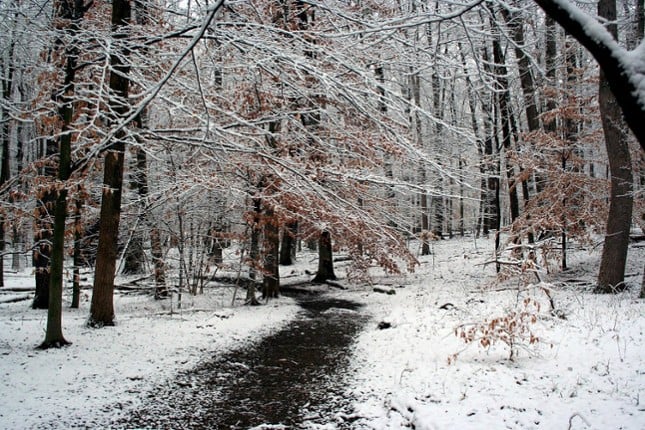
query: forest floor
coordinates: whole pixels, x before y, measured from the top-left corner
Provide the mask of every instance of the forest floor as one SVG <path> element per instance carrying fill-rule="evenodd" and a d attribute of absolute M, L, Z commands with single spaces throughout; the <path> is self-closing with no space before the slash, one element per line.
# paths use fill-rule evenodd
<path fill-rule="evenodd" d="M 495 264 L 484 264 L 492 258 L 492 242 L 487 239 L 464 238 L 433 242 L 433 255 L 419 257 L 421 264 L 414 273 L 398 276 L 375 274 L 372 285 L 326 290 L 329 296 L 360 302 L 370 320 L 351 348 L 352 355 L 345 399 L 354 406 L 330 416 L 327 424 L 311 424 L 311 428 L 400 429 L 645 429 L 645 301 L 637 299 L 645 256 L 645 247 L 637 243 L 630 249 L 627 276 L 628 291 L 615 295 L 593 295 L 591 291 L 598 266 L 600 247 L 571 249 L 568 271 L 538 269 L 542 283 L 529 271 L 503 280 L 495 275 Z M 106 428 L 140 405 L 143 394 L 181 372 L 196 367 L 216 354 L 259 342 L 262 338 L 288 325 L 300 310 L 291 298 L 281 298 L 259 307 L 231 306 L 232 288 L 208 285 L 203 295 L 183 294 L 181 310 L 175 300 L 156 301 L 148 295 L 117 293 L 115 299 L 117 326 L 97 330 L 86 327 L 90 290 L 85 290 L 80 309 L 64 308 L 64 332 L 71 345 L 62 349 L 41 351 L 35 348 L 44 338 L 47 311 L 31 310 L 29 300 L 10 302 L 33 294 L 33 276 L 27 272 L 6 274 L 6 289 L 0 293 L 0 399 L 0 428 L 15 429 L 50 428 Z M 315 270 L 315 256 L 303 254 L 294 267 L 280 269 L 286 283 L 308 278 L 307 271 Z M 343 278 L 345 265 L 338 264 L 337 273 Z M 511 361 L 509 343 L 513 343 L 515 354 Z M 467 344 L 457 333 L 473 340 Z"/>

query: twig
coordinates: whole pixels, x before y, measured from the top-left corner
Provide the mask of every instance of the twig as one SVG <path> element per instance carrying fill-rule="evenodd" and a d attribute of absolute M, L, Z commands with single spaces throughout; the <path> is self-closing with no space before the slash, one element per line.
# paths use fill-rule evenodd
<path fill-rule="evenodd" d="M 570 416 L 568 424 L 568 430 L 571 430 L 572 428 L 573 419 L 577 416 L 578 417 L 588 426 L 591 427 L 591 425 L 580 413 L 576 412 L 574 414 Z"/>

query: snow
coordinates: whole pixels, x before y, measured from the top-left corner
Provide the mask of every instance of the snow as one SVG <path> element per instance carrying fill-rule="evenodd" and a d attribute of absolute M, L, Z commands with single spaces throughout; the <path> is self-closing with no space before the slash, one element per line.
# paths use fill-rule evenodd
<path fill-rule="evenodd" d="M 630 248 L 627 281 L 632 290 L 616 295 L 593 295 L 589 291 L 598 267 L 599 249 L 571 249 L 568 272 L 541 273 L 544 283 L 534 283 L 533 275 L 520 282 L 515 277 L 503 282 L 496 279 L 493 266 L 482 264 L 491 257 L 491 240 L 467 238 L 433 242 L 434 256 L 420 257 L 421 264 L 416 273 L 393 277 L 375 276 L 375 284 L 346 291 L 331 290 L 328 294 L 362 302 L 371 319 L 353 346 L 352 383 L 347 390 L 347 400 L 355 406 L 351 417 L 339 415 L 314 428 L 347 428 L 347 421 L 355 429 L 553 429 L 645 429 L 645 357 L 643 300 L 637 299 L 645 247 Z M 215 354 L 256 340 L 288 323 L 299 309 L 290 298 L 282 298 L 260 307 L 229 306 L 233 291 L 221 286 L 194 297 L 184 294 L 182 309 L 170 314 L 169 302 L 138 295 L 116 295 L 117 326 L 97 330 L 85 327 L 89 303 L 86 295 L 79 310 L 64 309 L 64 332 L 72 346 L 44 351 L 34 349 L 44 337 L 46 312 L 29 309 L 29 301 L 0 304 L 0 370 L 2 374 L 0 428 L 69 428 L 72 424 L 104 428 L 137 404 L 146 392 L 183 369 L 190 369 Z M 524 343 L 511 362 L 507 345 L 497 343 L 486 350 L 476 342 L 466 344 L 453 334 L 458 325 L 478 323 L 518 308 L 525 297 L 533 297 L 542 304 L 533 329 L 540 340 L 534 344 Z M 8 274 L 8 286 L 30 286 L 31 274 Z M 315 258 L 300 256 L 299 267 L 288 272 L 300 273 L 316 264 Z M 551 315 L 544 288 L 548 289 L 564 319 Z M 375 286 L 397 291 L 392 295 L 373 292 Z M 381 321 L 390 322 L 390 328 L 377 329 Z"/>
<path fill-rule="evenodd" d="M 645 40 L 640 43 L 638 47 L 631 51 L 626 50 L 618 44 L 611 34 L 599 21 L 588 14 L 571 2 L 567 0 L 554 0 L 555 4 L 569 15 L 572 19 L 580 24 L 586 34 L 599 44 L 606 47 L 611 51 L 613 56 L 621 66 L 625 73 L 627 79 L 629 79 L 634 86 L 635 92 L 634 96 L 642 107 L 645 108 Z"/>
<path fill-rule="evenodd" d="M 62 349 L 38 350 L 34 348 L 44 339 L 46 311 L 29 309 L 30 301 L 0 305 L 0 372 L 3 382 L 0 386 L 0 395 L 3 399 L 0 411 L 0 429 L 65 428 L 82 421 L 86 427 L 101 427 L 120 416 L 114 412 L 136 405 L 142 394 L 182 369 L 189 369 L 216 353 L 259 339 L 269 332 L 277 329 L 294 317 L 298 309 L 290 299 L 283 298 L 261 307 L 229 306 L 233 290 L 222 288 L 215 292 L 193 297 L 183 293 L 182 307 L 171 315 L 169 301 L 156 301 L 150 296 L 115 296 L 117 325 L 94 330 L 85 326 L 89 311 L 89 297 L 85 297 L 80 309 L 72 310 L 66 306 L 63 321 L 65 338 L 73 344 Z M 29 282 L 32 277 L 8 276 L 8 287 Z"/>
<path fill-rule="evenodd" d="M 645 370 L 641 367 L 645 360 L 643 301 L 636 299 L 644 253 L 642 249 L 631 251 L 631 281 L 635 291 L 614 296 L 595 295 L 578 287 L 541 284 L 551 289 L 557 309 L 564 311 L 566 319 L 555 317 L 548 312 L 548 299 L 538 284 L 518 293 L 517 282 L 504 288 L 492 281 L 490 270 L 482 267 L 489 245 L 451 241 L 435 242 L 437 262 L 392 296 L 370 297 L 368 307 L 379 319 L 393 323 L 391 329 L 379 330 L 375 324 L 361 335 L 356 346 L 353 372 L 358 380 L 352 394 L 358 396 L 356 428 L 476 429 L 489 428 L 551 429 L 558 428 L 587 429 L 645 429 Z M 519 351 L 519 357 L 512 362 L 508 360 L 508 347 L 502 344 L 486 349 L 475 343 L 466 345 L 454 335 L 455 327 L 468 322 L 480 321 L 504 314 L 528 295 L 544 302 L 535 329 L 541 340 Z M 592 281 L 598 266 L 598 255 L 578 250 L 573 271 L 555 276 L 563 279 L 586 278 Z M 449 356 L 460 353 L 453 364 L 449 364 Z M 425 259 L 426 267 L 433 265 L 431 260 Z M 440 309 L 447 302 L 455 306 Z"/>

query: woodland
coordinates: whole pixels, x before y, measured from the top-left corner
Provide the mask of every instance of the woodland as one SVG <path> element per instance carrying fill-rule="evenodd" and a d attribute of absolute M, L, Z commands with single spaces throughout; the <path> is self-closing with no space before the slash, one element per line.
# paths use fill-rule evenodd
<path fill-rule="evenodd" d="M 33 270 L 35 290 L 31 307 L 47 310 L 47 328 L 41 348 L 66 346 L 61 319 L 64 291 L 71 290 L 71 307 L 77 307 L 84 291 L 92 297 L 87 325 L 94 328 L 115 325 L 115 277 L 126 276 L 157 299 L 203 294 L 205 281 L 232 272 L 231 282 L 244 288 L 247 305 L 257 305 L 280 295 L 280 275 L 304 248 L 318 252 L 315 283 L 335 283 L 334 254 L 341 252 L 350 263 L 343 283 L 370 283 L 370 268 L 379 267 L 388 275 L 414 271 L 419 257 L 432 254 L 434 242 L 467 236 L 493 238 L 492 263 L 501 274 L 507 268 L 567 270 L 569 244 L 594 244 L 602 249 L 594 291 L 613 294 L 626 288 L 625 267 L 630 237 L 644 234 L 645 84 L 644 2 L 640 0 L 602 0 L 595 2 L 500 0 L 451 1 L 149 0 L 4 0 L 0 3 L 1 155 L 0 190 L 0 271 Z M 222 252 L 234 248 L 236 259 L 224 261 Z M 5 273 L 0 272 L 0 288 L 6 288 Z M 85 285 L 88 270 L 92 285 Z"/>

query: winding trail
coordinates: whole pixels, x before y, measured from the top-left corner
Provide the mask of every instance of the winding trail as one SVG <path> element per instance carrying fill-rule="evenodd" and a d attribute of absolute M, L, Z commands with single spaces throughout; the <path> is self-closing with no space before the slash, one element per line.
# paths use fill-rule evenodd
<path fill-rule="evenodd" d="M 344 413 L 350 413 L 351 399 L 344 398 L 345 389 L 352 376 L 346 374 L 350 358 L 352 343 L 367 321 L 367 317 L 359 312 L 361 305 L 354 302 L 322 296 L 297 297 L 302 310 L 296 319 L 286 327 L 256 344 L 218 356 L 190 371 L 179 374 L 175 380 L 150 392 L 140 408 L 118 425 L 126 428 L 185 429 L 207 428 L 212 429 L 246 429 L 263 425 L 269 428 L 301 428 L 334 422 L 337 428 L 350 428 L 343 420 Z"/>

